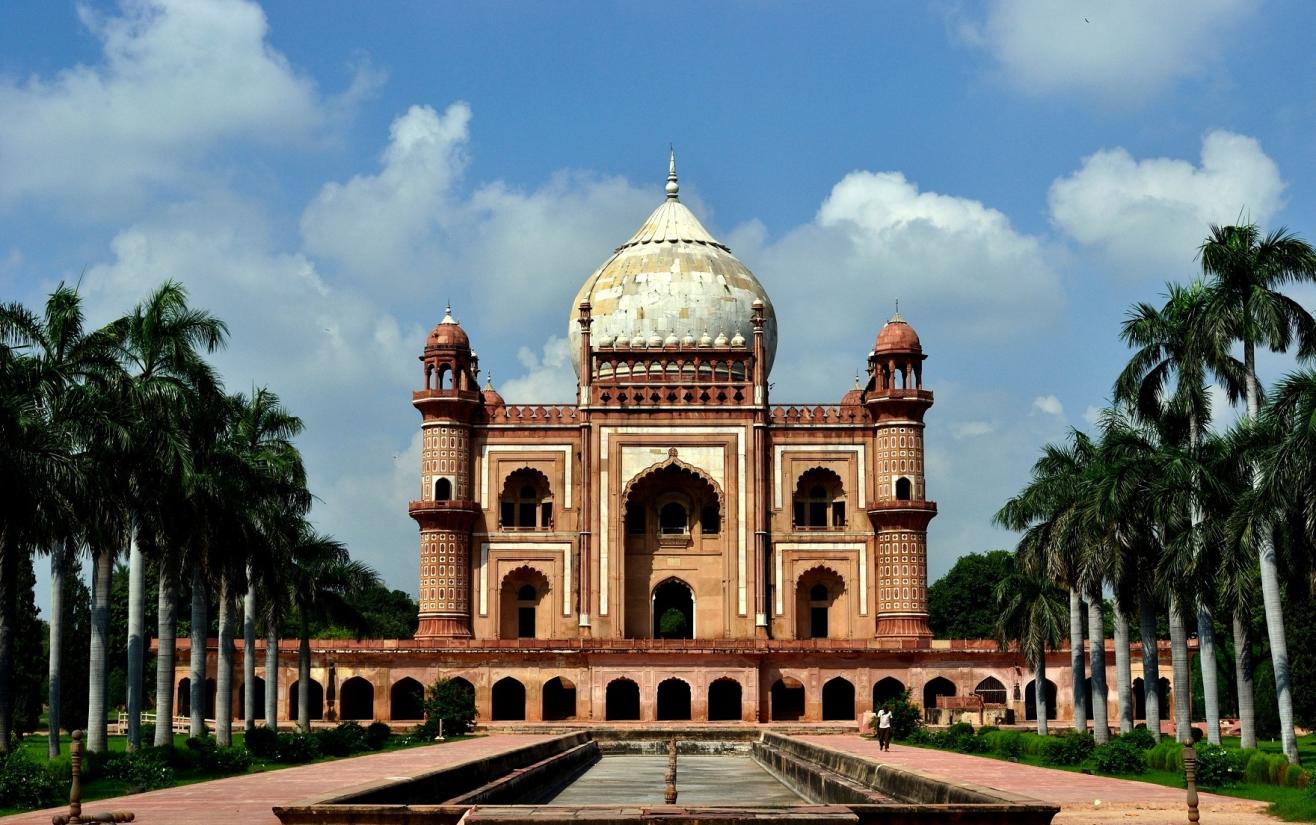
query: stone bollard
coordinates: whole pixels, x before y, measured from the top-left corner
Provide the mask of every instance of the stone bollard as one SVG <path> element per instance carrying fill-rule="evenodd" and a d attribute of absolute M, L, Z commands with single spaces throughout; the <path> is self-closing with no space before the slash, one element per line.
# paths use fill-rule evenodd
<path fill-rule="evenodd" d="M 1183 752 L 1183 760 L 1185 772 L 1186 788 L 1186 798 L 1189 822 L 1195 823 L 1200 821 L 1199 804 L 1196 782 L 1196 754 L 1195 749 L 1191 743 L 1186 743 Z"/>
<path fill-rule="evenodd" d="M 134 821 L 135 815 L 131 812 L 120 811 L 97 814 L 83 818 L 81 807 L 81 767 L 84 735 L 82 730 L 74 730 L 71 735 L 72 741 L 70 749 L 71 773 L 71 781 L 69 803 L 69 813 L 52 817 L 52 825 L 79 825 L 83 823 L 117 823 Z"/>
<path fill-rule="evenodd" d="M 675 737 L 668 741 L 668 770 L 665 777 L 666 786 L 664 796 L 665 804 L 675 805 L 678 795 L 676 787 L 677 769 L 677 747 Z"/>

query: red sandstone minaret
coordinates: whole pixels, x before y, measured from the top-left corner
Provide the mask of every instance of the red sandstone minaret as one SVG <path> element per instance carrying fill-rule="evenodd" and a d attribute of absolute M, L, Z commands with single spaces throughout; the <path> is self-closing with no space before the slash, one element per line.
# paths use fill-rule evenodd
<path fill-rule="evenodd" d="M 470 529 L 479 509 L 472 492 L 471 465 L 471 423 L 485 400 L 477 383 L 478 361 L 466 334 L 452 316 L 450 305 L 440 323 L 432 330 L 420 359 L 424 366 L 424 389 L 413 393 L 413 404 L 422 414 L 421 500 L 409 503 L 409 512 L 420 526 L 420 590 L 418 638 L 466 638 L 471 636 L 470 603 Z"/>
<path fill-rule="evenodd" d="M 931 635 L 927 621 L 926 529 L 936 512 L 936 504 L 926 499 L 923 438 L 925 413 L 933 403 L 933 394 L 922 387 L 922 363 L 925 358 L 918 335 L 897 312 L 880 332 L 869 358 L 869 380 L 864 402 L 875 423 L 875 466 L 876 494 L 868 514 L 877 532 L 876 572 L 878 610 L 876 632 L 878 637 L 901 637 L 926 641 Z"/>

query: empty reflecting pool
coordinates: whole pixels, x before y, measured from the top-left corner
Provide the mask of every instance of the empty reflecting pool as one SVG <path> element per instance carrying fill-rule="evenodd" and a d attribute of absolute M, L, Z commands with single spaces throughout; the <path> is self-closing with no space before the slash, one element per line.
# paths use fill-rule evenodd
<path fill-rule="evenodd" d="M 749 805 L 762 806 L 785 806 L 805 804 L 806 800 L 794 792 L 747 755 L 681 755 L 678 760 L 677 786 L 680 805 L 725 806 Z M 662 804 L 668 760 L 666 756 L 624 755 L 604 755 L 550 801 L 554 805 L 607 805 Z"/>

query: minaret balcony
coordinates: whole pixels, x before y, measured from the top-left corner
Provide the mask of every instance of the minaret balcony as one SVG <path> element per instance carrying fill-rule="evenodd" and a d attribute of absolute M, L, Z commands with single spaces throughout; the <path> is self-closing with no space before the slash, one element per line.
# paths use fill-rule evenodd
<path fill-rule="evenodd" d="M 870 503 L 867 512 L 870 519 L 876 529 L 900 529 L 925 530 L 928 524 L 937 513 L 936 502 L 923 500 L 885 500 Z"/>
<path fill-rule="evenodd" d="M 425 500 L 408 502 L 409 515 L 423 526 L 446 529 L 467 529 L 481 508 L 479 502 L 464 500 L 448 500 L 442 501 Z"/>

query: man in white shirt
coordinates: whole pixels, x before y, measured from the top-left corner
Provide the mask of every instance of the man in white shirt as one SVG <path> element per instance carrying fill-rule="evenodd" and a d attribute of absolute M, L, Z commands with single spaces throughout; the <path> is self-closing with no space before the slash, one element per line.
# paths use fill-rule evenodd
<path fill-rule="evenodd" d="M 891 726 L 892 718 L 892 714 L 887 708 L 882 708 L 877 711 L 878 729 L 878 738 L 881 751 L 889 751 L 891 738 L 893 731 Z"/>

